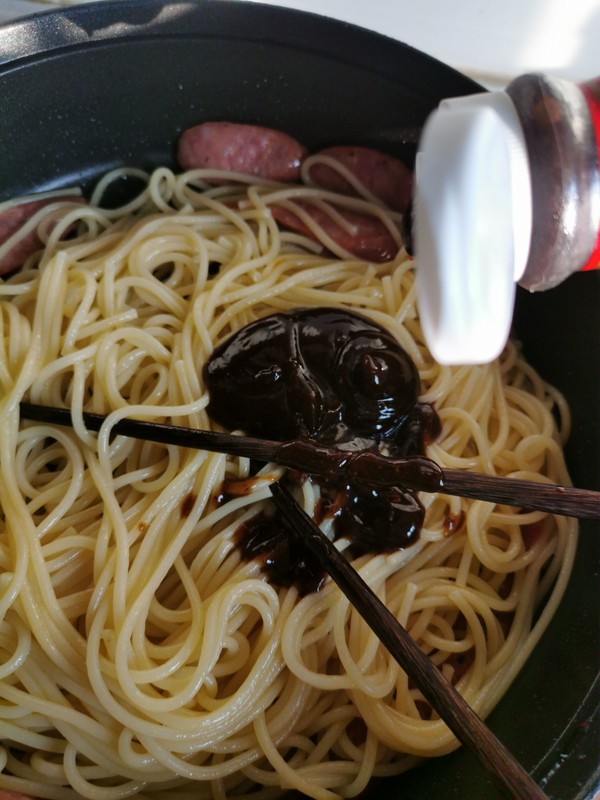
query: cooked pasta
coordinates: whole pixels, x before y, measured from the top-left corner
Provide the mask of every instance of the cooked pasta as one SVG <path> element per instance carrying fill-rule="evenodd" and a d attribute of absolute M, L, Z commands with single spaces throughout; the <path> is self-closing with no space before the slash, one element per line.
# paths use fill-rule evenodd
<path fill-rule="evenodd" d="M 513 342 L 495 364 L 453 368 L 435 364 L 424 343 L 415 302 L 413 263 L 402 250 L 389 264 L 365 263 L 328 241 L 333 257 L 303 236 L 278 229 L 269 206 L 327 193 L 311 188 L 258 183 L 230 174 L 217 187 L 199 170 L 177 175 L 163 168 L 148 176 L 131 171 L 148 186 L 136 199 L 114 211 L 102 207 L 102 197 L 115 174 L 100 183 L 90 205 L 68 207 L 59 223 L 44 229 L 45 248 L 0 285 L 0 736 L 0 787 L 46 798 L 175 798 L 276 797 L 293 788 L 319 800 L 358 795 L 373 777 L 400 773 L 424 757 L 448 754 L 458 743 L 331 581 L 307 595 L 266 581 L 260 562 L 243 559 L 235 532 L 270 504 L 269 484 L 282 474 L 282 467 L 267 464 L 239 495 L 217 501 L 223 481 L 250 478 L 250 461 L 110 435 L 117 420 L 132 418 L 211 428 L 201 370 L 217 344 L 246 324 L 270 313 L 315 305 L 355 310 L 389 330 L 418 365 L 422 400 L 433 403 L 442 422 L 442 434 L 428 447 L 428 456 L 450 468 L 568 483 L 561 450 L 570 419 L 564 401 L 527 365 Z M 404 549 L 353 558 L 354 566 L 479 714 L 487 715 L 515 678 L 552 617 L 568 580 L 576 544 L 576 523 L 565 518 L 453 497 L 422 494 L 426 520 L 417 542 Z M 22 400 L 71 408 L 73 429 L 20 420 L 19 404 Z M 296 490 L 305 509 L 313 515 L 319 503 L 319 484 L 305 480 Z M 109 415 L 98 435 L 85 430 L 83 410 Z M 395 219 L 379 207 L 374 211 L 397 237 Z M 358 211 L 371 207 L 367 200 L 340 201 Z M 338 530 L 337 547 L 349 553 L 349 539 Z M 333 536 L 333 520 L 326 517 L 321 526 Z"/>

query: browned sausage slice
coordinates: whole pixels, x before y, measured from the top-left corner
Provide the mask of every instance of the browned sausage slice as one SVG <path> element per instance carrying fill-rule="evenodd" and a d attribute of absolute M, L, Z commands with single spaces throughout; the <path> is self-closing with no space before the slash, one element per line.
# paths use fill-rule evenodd
<path fill-rule="evenodd" d="M 412 173 L 400 160 L 374 149 L 363 147 L 337 146 L 321 150 L 318 154 L 334 159 L 349 170 L 371 193 L 393 210 L 404 212 L 408 206 L 412 193 Z M 319 186 L 336 192 L 356 196 L 356 192 L 349 182 L 333 168 L 327 165 L 316 163 L 309 168 L 309 177 Z"/>
<path fill-rule="evenodd" d="M 86 202 L 81 196 L 71 194 L 63 196 L 55 195 L 27 201 L 16 205 L 12 205 L 0 210 L 0 245 L 4 244 L 15 233 L 44 206 L 63 201 L 79 203 Z M 0 259 L 0 275 L 10 272 L 22 266 L 25 260 L 42 246 L 41 242 L 36 231 L 33 230 L 21 239 L 6 253 Z"/>
<path fill-rule="evenodd" d="M 234 171 L 271 180 L 291 182 L 298 180 L 300 165 L 306 154 L 305 148 L 291 136 L 276 130 L 259 126 L 226 122 L 206 122 L 184 131 L 179 141 L 177 155 L 180 166 L 185 170 L 200 168 Z"/>
<path fill-rule="evenodd" d="M 342 228 L 325 212 L 306 201 L 298 200 L 296 202 L 324 231 L 332 239 L 345 250 L 359 258 L 377 263 L 384 263 L 390 261 L 397 255 L 399 248 L 397 243 L 390 231 L 377 217 L 336 207 L 337 212 L 354 227 L 354 232 L 350 232 Z M 304 235 L 314 240 L 319 241 L 311 229 L 290 208 L 274 205 L 271 208 L 273 216 L 281 225 Z"/>

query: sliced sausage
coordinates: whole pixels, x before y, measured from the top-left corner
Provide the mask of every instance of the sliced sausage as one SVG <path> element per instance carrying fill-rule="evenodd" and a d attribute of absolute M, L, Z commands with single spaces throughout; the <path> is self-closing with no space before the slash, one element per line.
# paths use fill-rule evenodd
<path fill-rule="evenodd" d="M 51 196 L 29 201 L 0 210 L 0 245 L 4 244 L 14 234 L 43 207 L 57 202 L 66 201 L 77 203 L 86 202 L 83 198 L 77 195 L 70 194 L 65 196 Z M 42 244 L 36 230 L 33 230 L 16 243 L 11 249 L 0 258 L 0 275 L 8 273 L 21 267 L 27 258 L 41 248 Z"/>
<path fill-rule="evenodd" d="M 349 232 L 341 227 L 323 210 L 314 206 L 309 201 L 297 200 L 296 203 L 323 229 L 325 233 L 341 247 L 359 258 L 377 263 L 384 263 L 390 261 L 397 255 L 399 247 L 390 231 L 377 217 L 345 209 L 337 208 L 337 212 L 354 227 L 354 232 Z M 274 205 L 270 207 L 273 216 L 281 225 L 315 240 L 320 241 L 311 229 L 290 208 Z"/>
<path fill-rule="evenodd" d="M 22 794 L 23 793 L 0 789 L 0 800 L 34 800 L 30 796 Z"/>
<path fill-rule="evenodd" d="M 300 166 L 307 153 L 304 147 L 291 136 L 276 130 L 259 126 L 226 122 L 206 122 L 186 130 L 179 140 L 177 157 L 181 167 L 186 170 L 200 168 L 234 171 L 271 180 L 291 182 L 298 180 Z"/>
<path fill-rule="evenodd" d="M 363 147 L 337 146 L 321 150 L 318 154 L 334 159 L 349 170 L 372 194 L 393 210 L 404 212 L 408 206 L 412 195 L 412 173 L 400 160 L 374 149 Z M 335 192 L 356 196 L 356 191 L 348 181 L 333 168 L 324 164 L 316 163 L 310 166 L 308 173 L 311 180 L 319 186 Z"/>

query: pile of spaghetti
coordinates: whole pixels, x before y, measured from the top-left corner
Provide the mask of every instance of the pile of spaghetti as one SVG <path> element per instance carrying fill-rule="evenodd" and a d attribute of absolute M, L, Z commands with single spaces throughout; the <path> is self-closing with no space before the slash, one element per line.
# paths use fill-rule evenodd
<path fill-rule="evenodd" d="M 331 581 L 305 596 L 267 581 L 259 562 L 242 559 L 235 532 L 270 503 L 269 483 L 283 473 L 271 463 L 239 495 L 218 499 L 224 481 L 251 477 L 249 460 L 113 436 L 110 429 L 119 419 L 136 418 L 210 429 L 202 368 L 217 345 L 246 324 L 273 312 L 324 306 L 354 310 L 389 330 L 414 360 L 421 378 L 421 399 L 435 405 L 443 430 L 426 454 L 445 467 L 567 484 L 561 444 L 568 431 L 568 411 L 560 397 L 526 364 L 513 343 L 493 365 L 450 368 L 434 363 L 424 343 L 416 308 L 412 262 L 402 248 L 387 264 L 368 263 L 338 248 L 333 256 L 301 233 L 280 230 L 270 209 L 319 196 L 319 190 L 237 178 L 214 184 L 215 175 L 196 170 L 177 175 L 163 168 L 144 178 L 148 186 L 128 204 L 112 211 L 102 207 L 105 188 L 119 176 L 107 176 L 88 205 L 57 200 L 53 224 L 40 226 L 44 249 L 0 285 L 0 785 L 36 797 L 68 799 L 275 797 L 292 788 L 318 800 L 359 795 L 373 777 L 400 773 L 424 757 L 448 753 L 458 743 Z M 577 524 L 565 518 L 440 495 L 421 495 L 426 520 L 417 542 L 404 549 L 353 558 L 354 566 L 479 715 L 487 715 L 513 680 L 544 631 L 565 589 L 575 550 Z M 21 420 L 18 405 L 23 400 L 71 409 L 73 429 Z M 319 504 L 319 484 L 305 480 L 300 498 L 311 515 Z M 83 410 L 109 415 L 99 435 L 85 430 Z M 395 236 L 398 220 L 378 206 L 372 211 Z M 346 200 L 362 213 L 368 201 Z M 336 547 L 349 549 L 342 530 Z"/>

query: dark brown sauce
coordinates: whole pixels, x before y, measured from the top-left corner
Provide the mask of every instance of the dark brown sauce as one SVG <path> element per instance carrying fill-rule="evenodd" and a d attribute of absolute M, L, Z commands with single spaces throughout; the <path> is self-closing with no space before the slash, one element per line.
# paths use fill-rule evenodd
<path fill-rule="evenodd" d="M 321 308 L 296 311 L 288 314 L 274 314 L 246 326 L 215 350 L 204 369 L 205 381 L 210 393 L 209 414 L 228 428 L 241 428 L 249 434 L 279 440 L 306 438 L 327 444 L 363 437 L 374 439 L 389 439 L 405 421 L 417 401 L 419 389 L 419 376 L 414 363 L 390 333 L 359 315 L 341 310 Z"/>
<path fill-rule="evenodd" d="M 180 506 L 180 514 L 182 518 L 187 518 L 192 511 L 197 498 L 193 493 L 188 493 L 183 499 Z"/>
<path fill-rule="evenodd" d="M 260 483 L 269 478 L 266 474 L 252 477 L 240 479 L 226 479 L 222 481 L 219 490 L 215 496 L 215 499 L 218 505 L 222 505 L 232 499 L 242 496 L 246 496 L 252 493 Z"/>
<path fill-rule="evenodd" d="M 448 537 L 457 532 L 462 528 L 466 519 L 465 511 L 461 509 L 457 514 L 452 513 L 448 511 L 444 520 L 443 531 L 444 536 Z"/>
<path fill-rule="evenodd" d="M 380 552 L 391 551 L 408 546 L 417 540 L 424 518 L 424 509 L 414 492 L 398 487 L 383 490 L 358 487 L 349 485 L 347 489 L 346 501 L 337 520 L 337 529 L 352 539 L 351 552 L 354 556 L 372 552 Z"/>
<path fill-rule="evenodd" d="M 242 524 L 236 532 L 236 538 L 245 560 L 261 559 L 263 569 L 270 581 L 276 585 L 286 587 L 295 585 L 302 595 L 318 590 L 326 577 L 319 561 L 288 528 L 286 523 L 279 514 L 271 515 L 260 513 L 253 519 Z"/>
<path fill-rule="evenodd" d="M 423 455 L 426 446 L 440 434 L 440 420 L 432 405 L 418 402 L 420 383 L 416 365 L 389 332 L 357 313 L 323 307 L 272 315 L 248 325 L 217 348 L 203 370 L 210 398 L 208 414 L 223 426 L 242 429 L 249 435 L 284 441 L 297 439 L 328 446 L 341 446 L 351 452 L 382 452 L 395 458 Z M 350 537 L 352 554 L 387 551 L 408 546 L 417 540 L 425 512 L 414 491 L 400 486 L 370 489 L 359 480 L 334 472 L 325 478 L 319 477 L 322 499 L 318 514 L 334 514 L 336 534 Z M 239 532 L 238 541 L 246 558 L 261 557 L 270 580 L 279 585 L 297 584 L 303 591 L 313 591 L 322 579 L 322 571 L 312 563 L 302 547 L 298 545 L 278 514 L 271 516 L 261 515 Z M 235 493 L 230 480 L 223 497 Z M 420 472 L 424 467 L 415 458 L 414 468 Z"/>

